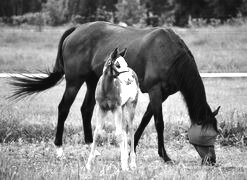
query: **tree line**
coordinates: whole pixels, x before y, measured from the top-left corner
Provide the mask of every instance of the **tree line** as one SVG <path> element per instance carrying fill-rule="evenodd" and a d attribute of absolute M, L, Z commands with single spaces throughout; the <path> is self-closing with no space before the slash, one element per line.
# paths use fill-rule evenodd
<path fill-rule="evenodd" d="M 169 23 L 179 26 L 184 26 L 188 24 L 190 18 L 200 18 L 205 19 L 208 23 L 212 19 L 218 19 L 222 22 L 240 15 L 244 17 L 247 15 L 247 0 L 0 0 L 0 16 L 3 21 L 21 20 L 25 22 L 25 17 L 33 19 L 42 17 L 42 18 L 47 20 L 47 22 L 53 25 L 58 25 L 72 20 L 84 22 L 99 20 L 113 21 L 114 22 L 122 21 L 130 25 L 137 23 L 144 23 L 147 25 L 151 25 L 156 26 L 160 24 Z M 37 13 L 41 13 L 43 16 L 37 16 Z M 29 14 L 29 17 L 24 15 Z"/>

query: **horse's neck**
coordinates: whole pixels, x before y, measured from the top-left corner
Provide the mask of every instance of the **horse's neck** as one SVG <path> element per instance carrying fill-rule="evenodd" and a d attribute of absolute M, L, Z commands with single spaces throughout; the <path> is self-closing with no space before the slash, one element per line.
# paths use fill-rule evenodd
<path fill-rule="evenodd" d="M 199 85 L 200 86 L 196 87 L 190 91 L 188 91 L 185 99 L 187 104 L 188 109 L 190 117 L 193 123 L 194 122 L 199 122 L 197 123 L 204 122 L 206 119 L 206 114 L 208 110 L 208 105 L 206 99 L 205 90 L 204 92 L 204 87 Z"/>
<path fill-rule="evenodd" d="M 115 85 L 114 80 L 114 78 L 112 74 L 108 72 L 107 73 L 103 73 L 103 77 L 102 86 L 104 92 L 108 92 L 113 91 L 111 90 L 115 88 L 114 83 Z"/>
<path fill-rule="evenodd" d="M 207 114 L 210 108 L 209 107 L 207 103 L 206 97 L 205 90 L 202 80 L 193 57 L 188 55 L 186 55 L 178 58 L 175 62 L 172 71 L 179 89 L 184 97 L 188 110 L 189 115 L 192 122 L 193 123 L 201 123 L 207 121 Z"/>
<path fill-rule="evenodd" d="M 194 75 L 198 77 L 189 78 L 188 77 L 187 82 L 183 82 L 183 85 L 180 90 L 184 97 L 185 101 L 186 102 L 190 118 L 192 122 L 193 123 L 197 123 L 204 122 L 207 120 L 206 118 L 209 108 L 208 104 L 207 104 L 205 91 L 203 83 L 200 76 L 199 75 Z M 184 81 L 186 81 L 185 78 Z"/>

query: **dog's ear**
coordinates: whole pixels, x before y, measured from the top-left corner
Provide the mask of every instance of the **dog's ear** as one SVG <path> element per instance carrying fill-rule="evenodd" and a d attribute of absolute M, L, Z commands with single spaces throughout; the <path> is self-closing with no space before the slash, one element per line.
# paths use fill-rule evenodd
<path fill-rule="evenodd" d="M 116 59 L 118 56 L 118 48 L 114 48 L 116 49 L 112 52 L 111 57 L 112 59 Z"/>
<path fill-rule="evenodd" d="M 119 55 L 123 57 L 126 55 L 127 49 L 126 47 L 125 49 L 120 52 Z"/>

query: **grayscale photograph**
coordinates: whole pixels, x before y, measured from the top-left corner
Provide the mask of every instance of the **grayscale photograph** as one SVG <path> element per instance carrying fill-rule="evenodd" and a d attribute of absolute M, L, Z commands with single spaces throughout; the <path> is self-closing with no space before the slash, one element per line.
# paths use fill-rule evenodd
<path fill-rule="evenodd" d="M 247 0 L 0 0 L 0 7 L 0 180 L 102 180 L 124 180 L 197 179 L 201 180 L 222 179 L 247 179 Z"/>

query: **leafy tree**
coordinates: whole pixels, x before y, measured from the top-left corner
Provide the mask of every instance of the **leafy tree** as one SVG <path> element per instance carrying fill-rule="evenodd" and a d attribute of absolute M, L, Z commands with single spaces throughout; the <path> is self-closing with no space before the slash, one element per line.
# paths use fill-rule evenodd
<path fill-rule="evenodd" d="M 132 25 L 140 22 L 140 21 L 145 15 L 145 8 L 138 2 L 140 1 L 134 0 L 122 0 L 122 2 L 117 3 L 116 6 L 117 9 L 116 16 L 119 22 L 120 21 L 127 23 L 128 25 Z"/>
<path fill-rule="evenodd" d="M 98 0 L 98 6 L 97 13 L 96 15 L 98 20 L 102 19 L 103 20 L 109 21 L 111 19 L 114 21 L 112 22 L 116 22 L 116 15 L 115 15 L 117 10 L 116 5 L 118 2 L 118 0 Z M 101 15 L 101 16 L 99 15 L 100 13 Z M 102 16 L 103 18 L 103 19 L 101 18 Z"/>
<path fill-rule="evenodd" d="M 117 10 L 115 5 L 118 3 L 118 0 L 99 0 L 97 1 L 98 7 L 98 8 L 102 9 L 106 9 L 104 10 L 111 12 L 115 12 Z"/>
<path fill-rule="evenodd" d="M 44 11 L 47 12 L 50 18 L 50 20 L 49 24 L 54 25 L 58 25 L 63 23 L 66 22 L 68 15 L 68 0 L 47 0 L 47 2 L 44 6 Z"/>
<path fill-rule="evenodd" d="M 247 0 L 242 0 L 242 3 L 239 9 L 240 12 L 242 16 L 247 16 Z"/>
<path fill-rule="evenodd" d="M 141 3 L 141 4 L 145 4 L 146 7 L 148 12 L 154 14 L 152 15 L 157 15 L 159 16 L 165 12 L 166 11 L 170 9 L 171 5 L 171 1 L 169 0 L 142 0 Z"/>
<path fill-rule="evenodd" d="M 95 19 L 97 8 L 98 7 L 97 0 L 69 0 L 68 6 L 69 16 L 72 17 L 76 15 L 77 16 L 79 16 L 84 19 L 84 22 L 90 21 L 94 21 Z"/>
<path fill-rule="evenodd" d="M 218 18 L 224 21 L 225 20 L 232 17 L 236 17 L 239 11 L 239 9 L 242 3 L 242 0 L 208 0 L 208 4 L 210 9 L 214 9 L 212 10 L 212 14 L 211 16 L 215 18 Z"/>
<path fill-rule="evenodd" d="M 47 1 L 45 0 L 0 0 L 0 17 L 7 16 L 5 17 L 9 17 L 15 15 L 22 15 L 26 13 L 32 12 L 36 12 L 41 10 L 42 8 L 42 3 L 44 3 Z"/>
<path fill-rule="evenodd" d="M 184 26 L 188 23 L 189 15 L 193 18 L 201 18 L 209 20 L 215 18 L 219 19 L 223 22 L 229 18 L 236 17 L 239 13 L 243 16 L 247 16 L 247 0 L 0 0 L 0 17 L 6 17 L 11 20 L 12 15 L 21 19 L 21 16 L 27 13 L 41 12 L 44 3 L 44 9 L 49 15 L 51 20 L 50 24 L 60 24 L 69 20 L 74 16 L 78 15 L 86 21 L 103 20 L 108 20 L 110 16 L 117 17 L 119 20 L 131 25 L 137 23 L 142 19 L 146 18 L 146 20 L 150 19 L 152 21 L 165 21 L 167 17 L 174 17 L 175 21 L 174 25 Z"/>

